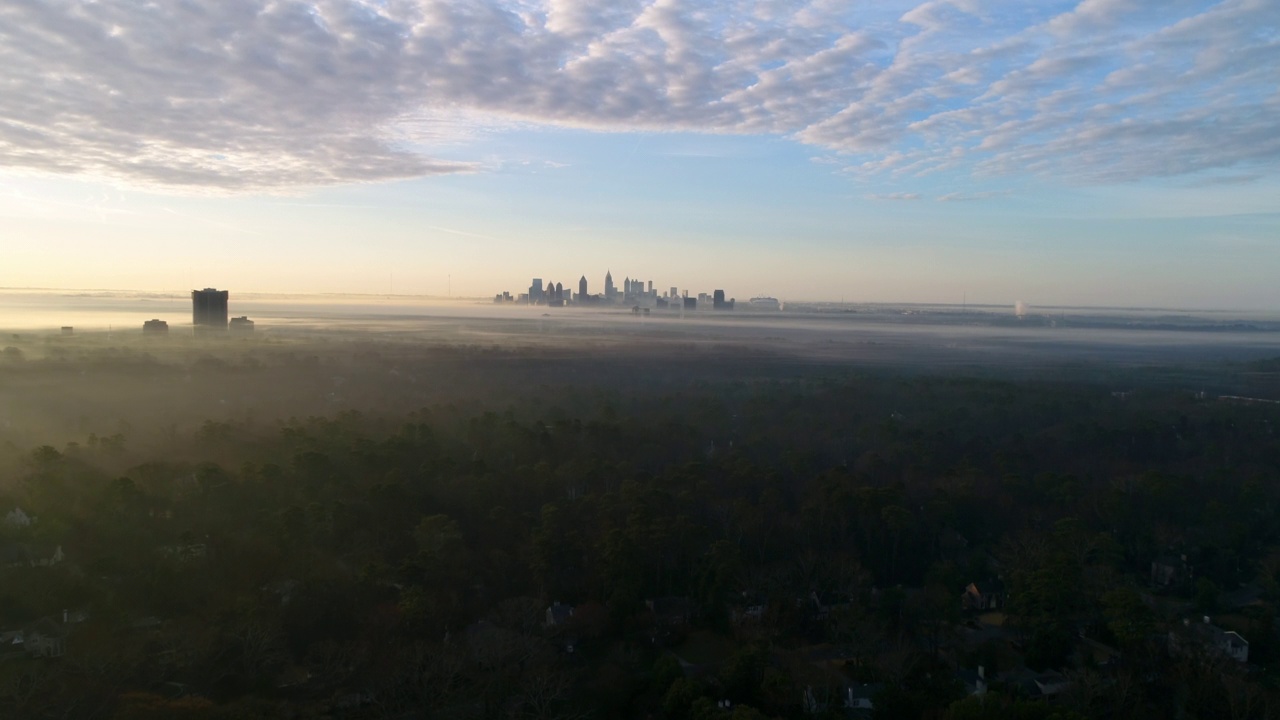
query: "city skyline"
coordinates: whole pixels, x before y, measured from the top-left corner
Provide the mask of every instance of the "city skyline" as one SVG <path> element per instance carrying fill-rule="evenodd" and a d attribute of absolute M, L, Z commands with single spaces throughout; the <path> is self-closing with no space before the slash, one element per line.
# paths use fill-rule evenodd
<path fill-rule="evenodd" d="M 811 301 L 1074 305 L 1280 310 L 1280 105 L 1279 8 L 1259 0 L 1148 4 L 1114 0 L 1036 3 L 924 0 L 867 4 L 525 2 L 486 0 L 467 13 L 435 0 L 375 4 L 248 1 L 208 8 L 61 3 L 0 8 L 0 65 L 9 100 L 0 109 L 0 227 L 6 241 L 0 287 L 161 291 L 212 285 L 242 292 L 392 294 L 489 298 L 498 290 L 523 288 L 532 268 L 573 288 L 584 267 L 615 267 L 692 291 L 710 280 L 740 299 L 757 295 Z"/>

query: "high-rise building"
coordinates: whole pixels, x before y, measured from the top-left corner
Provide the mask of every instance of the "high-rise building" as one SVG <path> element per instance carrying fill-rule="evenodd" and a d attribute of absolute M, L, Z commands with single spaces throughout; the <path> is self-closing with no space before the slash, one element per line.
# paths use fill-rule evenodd
<path fill-rule="evenodd" d="M 245 316 L 232 318 L 229 323 L 229 331 L 235 334 L 249 334 L 254 333 L 255 323 Z"/>
<path fill-rule="evenodd" d="M 143 322 L 143 333 L 148 335 L 157 334 L 162 334 L 167 335 L 170 330 L 166 321 L 157 319 L 153 319 Z"/>
<path fill-rule="evenodd" d="M 226 331 L 228 324 L 228 302 L 229 292 L 224 290 L 220 291 L 212 288 L 192 291 L 193 315 L 193 324 L 197 332 L 204 331 Z"/>
<path fill-rule="evenodd" d="M 531 286 L 529 290 L 529 302 L 535 304 L 541 302 L 543 298 L 543 282 L 541 278 L 533 278 Z"/>
<path fill-rule="evenodd" d="M 616 296 L 617 292 L 613 282 L 612 276 L 610 271 L 607 271 L 605 278 L 605 285 L 604 292 L 606 300 L 612 300 Z"/>
<path fill-rule="evenodd" d="M 584 274 L 580 279 L 578 293 L 581 299 L 586 297 L 588 293 L 588 282 Z"/>

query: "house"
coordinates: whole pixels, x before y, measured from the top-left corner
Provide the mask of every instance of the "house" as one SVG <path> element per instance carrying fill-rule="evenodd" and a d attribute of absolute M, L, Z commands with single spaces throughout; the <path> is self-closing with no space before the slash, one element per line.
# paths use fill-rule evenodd
<path fill-rule="evenodd" d="M 874 710 L 873 698 L 884 688 L 881 684 L 854 684 L 846 687 L 844 706 L 846 710 L 855 711 L 861 713 L 868 713 Z"/>
<path fill-rule="evenodd" d="M 1053 671 L 1049 671 L 1036 676 L 1033 681 L 1041 697 L 1050 698 L 1058 695 L 1067 689 L 1071 682 L 1063 674 Z"/>
<path fill-rule="evenodd" d="M 990 611 L 1002 608 L 1005 603 L 1005 591 L 1004 584 L 998 579 L 992 579 L 979 583 L 970 583 L 965 589 L 960 598 L 962 609 L 970 611 Z"/>
<path fill-rule="evenodd" d="M 48 567 L 63 561 L 65 556 L 60 545 L 19 544 L 11 543 L 0 547 L 0 565 L 8 567 Z"/>
<path fill-rule="evenodd" d="M 37 621 L 23 630 L 23 646 L 28 655 L 33 657 L 46 658 L 61 657 L 65 652 L 65 641 L 67 633 L 65 628 L 46 617 Z"/>
<path fill-rule="evenodd" d="M 60 545 L 27 545 L 27 549 L 32 566 L 51 566 L 63 561 L 65 557 Z"/>
<path fill-rule="evenodd" d="M 956 672 L 956 677 L 964 684 L 966 692 L 970 695 L 982 696 L 986 694 L 988 687 L 984 666 L 979 665 L 976 670 L 960 670 Z"/>
<path fill-rule="evenodd" d="M 5 515 L 3 521 L 6 526 L 15 528 L 20 527 L 29 527 L 38 519 L 27 515 L 20 507 L 16 507 Z"/>
<path fill-rule="evenodd" d="M 1000 679 L 1008 687 L 1029 698 L 1052 699 L 1066 690 L 1070 685 L 1070 680 L 1061 673 L 1056 671 L 1036 672 L 1023 667 L 1000 674 Z"/>
<path fill-rule="evenodd" d="M 545 624 L 548 627 L 562 627 L 568 623 L 573 616 L 574 610 L 573 606 L 561 604 L 557 601 L 547 608 Z"/>
<path fill-rule="evenodd" d="M 207 557 L 208 552 L 207 545 L 203 543 L 192 543 L 188 544 L 163 545 L 158 548 L 159 554 L 164 557 L 173 559 L 183 563 L 187 563 Z"/>
<path fill-rule="evenodd" d="M 758 623 L 762 620 L 768 607 L 767 599 L 764 595 L 743 591 L 738 595 L 733 597 L 729 603 L 730 619 L 735 625 L 742 625 Z"/>
<path fill-rule="evenodd" d="M 851 684 L 844 686 L 842 693 L 839 688 L 821 689 L 815 690 L 814 685 L 806 685 L 801 701 L 803 710 L 808 714 L 823 714 L 837 708 L 842 708 L 848 717 L 870 717 L 874 709 L 873 697 L 883 688 L 879 684 Z"/>
<path fill-rule="evenodd" d="M 811 607 L 818 619 L 826 619 L 832 611 L 847 610 L 851 605 L 850 599 L 846 596 L 836 593 L 828 592 L 820 593 L 812 591 L 808 599 Z"/>
<path fill-rule="evenodd" d="M 10 659 L 25 656 L 24 634 L 22 630 L 9 630 L 7 631 L 0 631 L 0 660 Z"/>
<path fill-rule="evenodd" d="M 1236 632 L 1225 630 L 1211 623 L 1210 616 L 1204 616 L 1202 622 L 1197 623 L 1184 619 L 1182 628 L 1177 628 L 1169 633 L 1169 647 L 1172 652 L 1179 653 L 1195 652 L 1196 647 L 1219 653 L 1241 663 L 1247 663 L 1249 655 L 1249 642 Z"/>

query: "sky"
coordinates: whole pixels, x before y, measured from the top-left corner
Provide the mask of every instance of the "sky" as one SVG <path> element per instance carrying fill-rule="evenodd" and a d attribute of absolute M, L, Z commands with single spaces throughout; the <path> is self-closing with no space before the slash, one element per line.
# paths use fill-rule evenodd
<path fill-rule="evenodd" d="M 0 10 L 0 287 L 174 290 L 212 286 L 239 292 L 407 294 L 473 296 L 525 291 L 533 276 L 601 291 L 605 271 L 701 293 L 722 287 L 730 297 L 863 302 L 949 302 L 1280 310 L 1280 4 L 1272 0 L 894 1 L 586 0 L 234 0 L 146 3 L 133 0 L 4 0 Z"/>

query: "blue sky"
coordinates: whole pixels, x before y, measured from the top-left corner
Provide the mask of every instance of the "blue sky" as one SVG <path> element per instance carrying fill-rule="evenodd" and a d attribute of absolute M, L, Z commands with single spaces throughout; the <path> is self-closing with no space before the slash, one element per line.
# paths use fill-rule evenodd
<path fill-rule="evenodd" d="M 0 236 L 6 240 L 0 286 L 169 290 L 210 285 L 248 291 L 483 295 L 526 288 L 531 275 L 573 284 L 584 272 L 597 290 L 606 270 L 692 290 L 822 300 L 1124 305 L 1258 309 L 1280 308 L 1280 4 L 1258 0 L 1215 2 L 1115 0 L 1072 2 L 754 2 L 525 0 L 330 2 L 235 0 L 214 4 L 23 1 L 0 9 Z"/>

